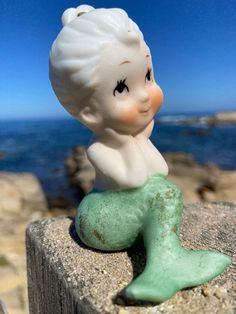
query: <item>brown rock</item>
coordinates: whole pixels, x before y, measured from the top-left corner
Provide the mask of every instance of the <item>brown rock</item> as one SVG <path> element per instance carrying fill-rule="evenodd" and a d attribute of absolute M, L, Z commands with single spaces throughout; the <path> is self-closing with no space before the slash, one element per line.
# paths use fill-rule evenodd
<path fill-rule="evenodd" d="M 69 214 L 73 212 L 59 210 L 48 212 L 45 197 L 39 182 L 33 175 L 29 174 L 0 173 L 0 259 L 0 313 L 2 314 L 1 309 L 1 300 L 4 302 L 9 314 L 24 314 L 28 313 L 27 285 L 26 272 L 25 235 L 26 225 L 33 220 L 37 220 L 54 215 Z"/>
<path fill-rule="evenodd" d="M 93 167 L 89 161 L 87 157 L 85 148 L 79 145 L 74 148 L 74 149 L 71 155 L 67 158 L 66 163 L 66 169 L 67 175 L 72 186 L 73 186 L 86 193 L 90 192 L 92 188 L 95 176 L 95 171 Z"/>
<path fill-rule="evenodd" d="M 184 124 L 188 125 L 197 124 L 202 124 L 206 125 L 213 126 L 217 124 L 235 124 L 236 122 L 236 111 L 232 111 L 230 112 L 219 112 L 213 115 L 209 116 L 209 115 L 205 116 L 185 117 L 179 117 L 178 122 Z M 197 135 L 204 136 L 208 135 L 207 129 L 206 131 L 198 130 L 201 132 L 187 132 L 186 135 Z M 170 123 L 170 121 L 159 117 L 158 119 L 158 123 Z"/>
<path fill-rule="evenodd" d="M 23 204 L 23 199 L 21 193 L 17 188 L 12 181 L 7 180 L 6 177 L 7 176 L 3 177 L 0 174 L 0 212 L 3 214 L 7 212 L 8 213 L 17 214 L 21 211 Z"/>
<path fill-rule="evenodd" d="M 218 113 L 214 116 L 216 123 L 236 123 L 236 112 L 234 111 L 230 112 L 220 112 Z"/>
<path fill-rule="evenodd" d="M 236 171 L 229 171 L 223 170 L 213 164 L 200 165 L 195 162 L 190 154 L 180 153 L 165 153 L 164 156 L 169 167 L 169 180 L 176 184 L 182 191 L 185 203 L 191 203 L 199 201 L 227 201 L 236 202 Z M 95 174 L 94 168 L 88 160 L 86 155 L 85 148 L 77 146 L 71 156 L 67 160 L 67 171 L 71 184 L 87 193 L 91 190 L 93 185 Z"/>
<path fill-rule="evenodd" d="M 163 155 L 169 165 L 169 179 L 179 187 L 183 192 L 185 203 L 189 203 L 199 201 L 206 201 L 210 202 L 215 201 L 227 201 L 236 202 L 236 171 L 231 171 L 223 170 L 213 164 L 199 165 L 193 160 L 191 155 L 180 153 L 167 153 Z"/>
<path fill-rule="evenodd" d="M 0 151 L 0 159 L 5 159 L 7 155 L 7 152 L 3 151 Z"/>
<path fill-rule="evenodd" d="M 19 174 L 7 172 L 0 172 L 0 214 L 7 214 L 28 215 L 28 213 L 36 210 L 43 211 L 47 210 L 47 204 L 46 199 L 40 184 L 37 178 L 33 174 L 27 173 L 19 173 Z"/>

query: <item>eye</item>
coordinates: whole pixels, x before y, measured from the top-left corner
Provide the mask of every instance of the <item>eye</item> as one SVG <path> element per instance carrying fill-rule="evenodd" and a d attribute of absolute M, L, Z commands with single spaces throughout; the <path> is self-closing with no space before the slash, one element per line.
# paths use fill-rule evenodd
<path fill-rule="evenodd" d="M 151 81 L 151 73 L 152 69 L 150 68 L 149 68 L 145 77 L 145 83 L 147 81 Z"/>
<path fill-rule="evenodd" d="M 114 90 L 113 93 L 114 97 L 116 95 L 115 93 L 117 92 L 121 94 L 126 89 L 129 93 L 129 89 L 128 87 L 125 83 L 126 79 L 118 81 L 117 80 L 117 85 Z"/>

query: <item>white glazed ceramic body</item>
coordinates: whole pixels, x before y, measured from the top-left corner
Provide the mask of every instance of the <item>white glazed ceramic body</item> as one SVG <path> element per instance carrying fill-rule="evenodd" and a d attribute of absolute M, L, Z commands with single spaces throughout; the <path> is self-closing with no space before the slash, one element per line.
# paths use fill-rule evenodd
<path fill-rule="evenodd" d="M 162 91 L 155 81 L 150 51 L 143 38 L 142 34 L 135 23 L 131 20 L 123 10 L 117 9 L 99 9 L 95 10 L 87 6 L 82 6 L 75 9 L 68 9 L 63 15 L 62 19 L 64 26 L 53 45 L 50 56 L 50 77 L 54 90 L 64 107 L 95 133 L 87 150 L 87 154 L 96 171 L 95 188 L 100 190 L 115 189 L 124 189 L 142 186 L 150 175 L 157 173 L 167 175 L 168 171 L 167 165 L 160 153 L 153 145 L 149 139 L 154 125 L 154 116 L 160 107 L 163 99 Z M 90 26 L 97 26 L 96 30 Z"/>

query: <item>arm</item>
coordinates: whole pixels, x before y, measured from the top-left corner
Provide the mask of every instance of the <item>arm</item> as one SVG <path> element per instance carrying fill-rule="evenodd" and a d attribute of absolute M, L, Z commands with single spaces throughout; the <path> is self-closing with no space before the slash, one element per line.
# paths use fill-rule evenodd
<path fill-rule="evenodd" d="M 151 173 L 158 173 L 162 174 L 166 176 L 168 175 L 168 167 L 166 162 L 163 157 L 157 149 L 152 143 L 149 138 L 152 132 L 154 125 L 154 120 L 153 120 L 138 134 L 133 138 L 136 140 L 137 144 L 143 152 L 143 153 L 146 158 L 146 162 L 148 165 L 150 174 Z"/>
<path fill-rule="evenodd" d="M 147 179 L 147 171 L 142 152 L 132 136 L 120 134 L 108 128 L 99 138 L 91 144 L 87 151 L 88 158 L 95 167 L 97 175 L 103 177 L 103 181 L 105 181 L 108 188 L 134 188 L 143 185 Z"/>
<path fill-rule="evenodd" d="M 152 133 L 154 126 L 154 119 L 152 119 L 150 123 L 140 132 L 135 135 L 134 136 L 135 139 L 140 140 L 148 140 Z"/>

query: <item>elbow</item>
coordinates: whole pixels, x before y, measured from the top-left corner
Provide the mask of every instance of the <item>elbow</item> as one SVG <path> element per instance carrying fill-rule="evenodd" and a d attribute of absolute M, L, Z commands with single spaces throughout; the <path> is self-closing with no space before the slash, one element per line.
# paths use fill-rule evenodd
<path fill-rule="evenodd" d="M 142 175 L 144 176 L 138 175 L 140 176 L 135 176 L 123 178 L 125 179 L 121 181 L 123 182 L 120 182 L 120 188 L 125 189 L 131 189 L 138 188 L 142 186 L 146 183 L 147 179 L 147 175 Z"/>
<path fill-rule="evenodd" d="M 168 176 L 169 172 L 169 169 L 167 164 L 165 164 L 165 166 L 163 170 L 163 174 L 166 176 Z"/>

